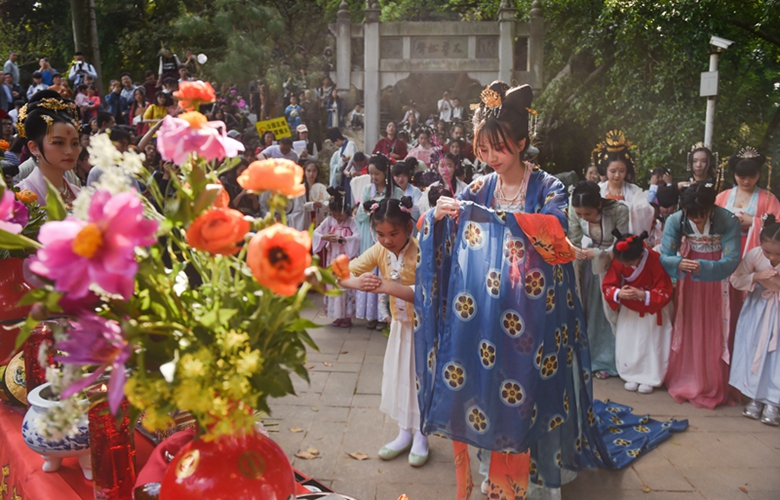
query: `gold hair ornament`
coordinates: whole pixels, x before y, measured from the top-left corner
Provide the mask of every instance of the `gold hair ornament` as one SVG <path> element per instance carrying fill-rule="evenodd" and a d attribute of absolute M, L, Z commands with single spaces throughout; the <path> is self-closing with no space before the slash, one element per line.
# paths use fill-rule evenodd
<path fill-rule="evenodd" d="M 50 143 L 52 142 L 53 138 L 53 124 L 54 120 L 52 116 L 46 115 L 41 115 L 41 119 L 46 123 L 47 129 L 47 136 Z"/>
<path fill-rule="evenodd" d="M 487 86 L 480 94 L 481 103 L 469 105 L 471 110 L 482 109 L 483 111 L 483 118 L 491 115 L 497 118 L 501 110 L 502 104 L 502 98 L 500 94 Z"/>
<path fill-rule="evenodd" d="M 22 138 L 26 138 L 26 131 L 24 126 L 24 122 L 27 117 L 28 111 L 27 111 L 29 105 L 25 104 L 19 109 L 16 126 L 17 130 L 18 136 Z"/>
<path fill-rule="evenodd" d="M 756 158 L 762 155 L 753 147 L 745 147 L 738 152 L 736 156 L 741 159 L 749 159 Z"/>

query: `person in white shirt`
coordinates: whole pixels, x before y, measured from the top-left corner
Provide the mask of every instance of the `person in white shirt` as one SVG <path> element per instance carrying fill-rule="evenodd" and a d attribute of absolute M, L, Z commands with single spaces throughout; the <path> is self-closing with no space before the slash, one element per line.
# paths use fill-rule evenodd
<path fill-rule="evenodd" d="M 79 84 L 84 83 L 84 78 L 88 75 L 92 77 L 92 79 L 96 79 L 98 75 L 93 66 L 85 61 L 84 53 L 80 52 L 76 52 L 74 56 L 76 60 L 75 64 L 71 67 L 68 78 L 74 82 L 74 88 L 77 88 Z"/>
<path fill-rule="evenodd" d="M 42 90 L 46 90 L 49 86 L 43 82 L 42 76 L 40 72 L 36 71 L 32 75 L 33 83 L 29 87 L 26 93 L 28 101 L 36 93 Z"/>
<path fill-rule="evenodd" d="M 452 122 L 452 111 L 454 107 L 454 102 L 450 99 L 448 90 L 444 90 L 443 97 L 438 103 L 439 119 L 447 123 Z"/>
<path fill-rule="evenodd" d="M 453 98 L 453 103 L 452 116 L 451 114 L 452 121 L 461 121 L 465 118 L 464 115 L 464 109 L 458 97 Z"/>
<path fill-rule="evenodd" d="M 263 150 L 258 158 L 260 160 L 275 158 L 284 158 L 297 163 L 299 158 L 298 154 L 292 150 L 292 138 L 288 137 L 280 139 L 278 144 L 270 146 L 264 149 Z"/>

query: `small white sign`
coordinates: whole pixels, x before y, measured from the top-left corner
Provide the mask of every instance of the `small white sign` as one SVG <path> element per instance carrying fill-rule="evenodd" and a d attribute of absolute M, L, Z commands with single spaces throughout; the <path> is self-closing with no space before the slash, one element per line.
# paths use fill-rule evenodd
<path fill-rule="evenodd" d="M 712 71 L 710 72 L 705 72 L 701 73 L 700 96 L 705 97 L 709 97 L 718 95 L 718 88 L 719 78 L 718 71 Z"/>

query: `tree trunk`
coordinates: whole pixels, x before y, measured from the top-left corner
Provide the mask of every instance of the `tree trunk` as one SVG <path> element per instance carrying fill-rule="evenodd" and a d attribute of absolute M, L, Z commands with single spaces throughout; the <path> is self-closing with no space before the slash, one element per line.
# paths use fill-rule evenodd
<path fill-rule="evenodd" d="M 101 88 L 101 72 L 99 41 L 97 31 L 96 17 L 94 0 L 70 0 L 72 15 L 75 51 L 84 53 L 85 58 L 87 62 L 93 65 L 98 75 L 95 85 L 97 88 Z"/>

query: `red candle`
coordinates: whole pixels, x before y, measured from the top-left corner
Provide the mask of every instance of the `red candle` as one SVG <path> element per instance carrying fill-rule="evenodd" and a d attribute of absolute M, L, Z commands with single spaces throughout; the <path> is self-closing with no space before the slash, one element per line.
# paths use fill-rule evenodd
<path fill-rule="evenodd" d="M 117 417 L 111 414 L 105 395 L 107 388 L 106 384 L 100 384 L 87 391 L 91 402 L 99 398 L 99 402 L 92 404 L 89 411 L 89 427 L 95 500 L 132 500 L 134 484 L 136 480 L 135 455 L 133 436 L 130 430 L 129 412 L 129 401 L 123 398 L 119 411 L 123 416 L 117 427 Z"/>
<path fill-rule="evenodd" d="M 33 330 L 25 342 L 24 347 L 24 353 L 26 388 L 28 393 L 37 387 L 46 382 L 46 367 L 41 365 L 39 361 L 39 352 L 43 344 L 47 342 L 47 366 L 54 365 L 53 354 L 53 345 L 54 341 L 52 329 L 46 322 L 41 322 Z"/>

